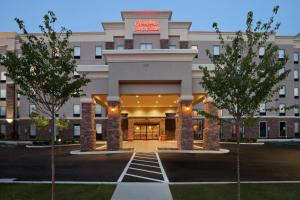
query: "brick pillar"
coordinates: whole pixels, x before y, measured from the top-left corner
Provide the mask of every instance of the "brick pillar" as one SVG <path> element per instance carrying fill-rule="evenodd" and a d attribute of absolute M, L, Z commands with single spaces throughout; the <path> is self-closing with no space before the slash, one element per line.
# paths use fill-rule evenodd
<path fill-rule="evenodd" d="M 118 101 L 108 101 L 108 113 L 107 132 L 107 149 L 110 150 L 119 150 L 121 147 L 122 149 L 122 140 L 121 121 L 121 111 L 120 102 Z"/>
<path fill-rule="evenodd" d="M 132 141 L 134 138 L 134 120 L 132 119 L 128 119 L 128 141 Z"/>
<path fill-rule="evenodd" d="M 177 141 L 177 145 L 178 149 L 187 150 L 192 150 L 193 148 L 193 138 L 192 119 L 192 101 L 190 100 L 181 100 L 179 103 L 179 112 L 178 121 L 177 126 L 178 124 Z"/>
<path fill-rule="evenodd" d="M 219 134 L 220 126 L 219 121 L 215 119 L 205 118 L 205 123 L 203 135 L 203 148 L 207 150 L 217 150 L 220 148 L 219 141 L 220 141 Z M 213 115 L 218 115 L 218 110 L 215 106 L 213 100 L 210 98 L 206 98 L 204 101 L 204 111 Z"/>
<path fill-rule="evenodd" d="M 82 120 L 80 134 L 80 150 L 83 151 L 91 151 L 96 149 L 96 132 L 94 123 L 95 109 L 95 104 L 94 104 L 91 99 L 89 102 L 82 102 L 81 107 L 82 105 Z"/>
<path fill-rule="evenodd" d="M 14 84 L 10 83 L 9 82 L 6 86 L 6 94 L 7 92 L 6 99 L 6 116 L 7 120 L 6 135 L 7 138 L 17 138 L 17 134 L 16 129 L 14 133 L 14 123 L 16 123 L 15 118 L 15 91 Z"/>

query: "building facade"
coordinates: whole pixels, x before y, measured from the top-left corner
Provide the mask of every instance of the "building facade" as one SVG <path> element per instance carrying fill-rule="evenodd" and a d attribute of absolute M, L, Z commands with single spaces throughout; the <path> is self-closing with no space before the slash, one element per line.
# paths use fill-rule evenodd
<path fill-rule="evenodd" d="M 217 110 L 201 85 L 202 72 L 199 67 L 206 67 L 210 70 L 215 70 L 204 50 L 209 49 L 215 56 L 219 55 L 222 50 L 219 45 L 218 35 L 214 32 L 190 31 L 191 22 L 179 22 L 171 20 L 172 11 L 123 11 L 121 22 L 102 22 L 104 32 L 74 32 L 70 39 L 70 44 L 74 49 L 74 59 L 76 60 L 78 73 L 86 73 L 91 82 L 83 88 L 85 96 L 71 99 L 59 112 L 57 116 L 65 116 L 71 122 L 68 130 L 60 132 L 58 136 L 63 140 L 80 139 L 81 150 L 85 151 L 94 149 L 96 140 L 106 140 L 108 148 L 113 150 L 121 148 L 123 140 L 149 140 L 158 139 L 177 140 L 178 149 L 193 149 L 193 139 L 203 139 L 205 148 L 210 149 L 218 148 L 219 139 L 230 139 L 236 134 L 234 128 L 228 123 L 222 123 L 207 119 L 197 114 L 200 109 L 216 114 L 228 120 L 232 119 L 226 110 Z M 292 36 L 281 36 L 273 35 L 269 40 L 279 46 L 278 59 L 283 58 L 286 53 L 290 58 L 285 68 L 292 70 L 285 81 L 281 82 L 279 93 L 275 95 L 274 101 L 267 104 L 261 104 L 257 116 L 257 121 L 250 127 L 242 127 L 240 133 L 243 137 L 252 138 L 291 138 L 299 136 L 299 109 L 285 110 L 286 105 L 299 105 L 299 69 L 300 35 Z M 51 137 L 48 129 L 41 130 L 30 123 L 29 115 L 35 108 L 26 98 L 17 94 L 14 84 L 5 74 L 5 67 L 1 65 L 0 102 L 0 122 L 1 138 L 10 138 L 12 133 L 16 133 L 20 139 L 28 140 L 30 139 L 47 140 Z M 0 33 L 0 54 L 4 55 L 8 51 L 12 51 L 21 56 L 19 39 L 22 35 L 15 33 Z M 270 112 L 266 109 L 272 106 L 280 107 L 279 111 Z M 260 47 L 259 56 L 264 56 L 264 48 Z M 230 32 L 224 32 L 229 36 L 235 34 Z"/>

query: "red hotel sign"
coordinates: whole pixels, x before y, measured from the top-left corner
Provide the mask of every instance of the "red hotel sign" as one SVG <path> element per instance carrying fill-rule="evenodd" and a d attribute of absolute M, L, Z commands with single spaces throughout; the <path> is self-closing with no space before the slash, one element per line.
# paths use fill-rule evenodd
<path fill-rule="evenodd" d="M 151 20 L 138 20 L 136 21 L 135 22 L 134 27 L 135 32 L 156 32 L 160 30 L 160 28 L 157 21 Z"/>

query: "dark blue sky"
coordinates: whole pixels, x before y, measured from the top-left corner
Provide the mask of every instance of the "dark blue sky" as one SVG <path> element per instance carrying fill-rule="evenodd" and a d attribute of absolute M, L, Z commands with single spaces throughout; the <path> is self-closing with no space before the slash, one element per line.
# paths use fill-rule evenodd
<path fill-rule="evenodd" d="M 246 13 L 250 10 L 254 11 L 255 19 L 266 19 L 271 15 L 271 11 L 274 5 L 280 5 L 280 10 L 276 20 L 282 22 L 282 26 L 278 32 L 279 35 L 294 35 L 300 32 L 300 16 L 299 12 L 300 6 L 300 0 L 205 0 L 207 1 L 199 0 L 18 0 L 1 0 L 0 5 L 1 10 L 0 15 L 0 31 L 19 31 L 13 18 L 18 17 L 23 19 L 28 30 L 32 32 L 39 32 L 38 26 L 42 20 L 42 16 L 49 10 L 54 11 L 59 19 L 57 27 L 63 25 L 74 32 L 81 31 L 102 31 L 101 22 L 106 21 L 121 21 L 120 11 L 127 10 L 173 10 L 173 21 L 193 21 L 191 30 L 208 31 L 212 31 L 211 25 L 215 21 L 219 23 L 222 31 L 236 31 L 244 28 Z"/>

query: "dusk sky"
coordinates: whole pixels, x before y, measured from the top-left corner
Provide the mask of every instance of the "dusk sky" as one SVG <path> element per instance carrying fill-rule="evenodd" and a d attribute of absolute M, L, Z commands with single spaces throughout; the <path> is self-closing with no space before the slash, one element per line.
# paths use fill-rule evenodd
<path fill-rule="evenodd" d="M 191 21 L 192 25 L 191 30 L 204 31 L 213 31 L 211 26 L 214 21 L 218 22 L 222 31 L 230 31 L 243 30 L 245 25 L 245 20 L 247 12 L 251 10 L 254 11 L 255 20 L 266 20 L 271 14 L 273 6 L 278 5 L 281 7 L 276 20 L 283 24 L 278 32 L 279 35 L 295 35 L 300 33 L 300 17 L 299 12 L 300 4 L 300 0 L 205 0 L 130 0 L 37 0 L 24 0 L 20 1 L 8 0 L 1 0 L 0 25 L 0 32 L 8 32 L 19 31 L 14 18 L 17 17 L 25 21 L 25 25 L 30 32 L 39 32 L 38 26 L 42 21 L 42 16 L 49 10 L 55 11 L 58 18 L 57 28 L 62 25 L 70 29 L 74 32 L 102 31 L 101 22 L 108 21 L 121 21 L 120 11 L 129 10 L 169 10 L 173 11 L 172 19 L 175 21 Z"/>

